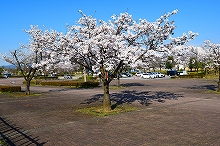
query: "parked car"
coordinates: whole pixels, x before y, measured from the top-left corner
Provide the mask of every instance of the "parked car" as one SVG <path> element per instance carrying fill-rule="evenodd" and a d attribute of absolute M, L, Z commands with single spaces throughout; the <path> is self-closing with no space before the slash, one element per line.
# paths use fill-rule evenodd
<path fill-rule="evenodd" d="M 156 78 L 156 74 L 155 74 L 152 72 L 147 72 L 150 76 L 151 74 L 151 78 Z"/>
<path fill-rule="evenodd" d="M 149 73 L 143 73 L 141 77 L 145 79 L 154 79 L 155 77 L 153 74 L 148 72 Z"/>
<path fill-rule="evenodd" d="M 175 70 L 168 70 L 167 73 L 168 76 L 178 76 L 180 74 Z"/>
<path fill-rule="evenodd" d="M 142 77 L 142 75 L 143 73 L 136 72 L 138 73 L 134 74 L 138 77 Z"/>
<path fill-rule="evenodd" d="M 163 74 L 160 72 L 155 72 L 155 74 L 157 78 L 161 78 L 165 77 L 165 74 Z"/>
<path fill-rule="evenodd" d="M 180 74 L 178 75 L 187 75 L 188 74 L 187 71 L 183 71 L 178 73 Z"/>
<path fill-rule="evenodd" d="M 125 73 L 128 77 L 132 77 L 134 75 L 132 74 L 127 72 Z"/>
<path fill-rule="evenodd" d="M 94 74 L 93 72 L 93 77 L 100 77 L 98 76 L 102 73 L 100 72 L 95 72 Z"/>
<path fill-rule="evenodd" d="M 64 79 L 72 79 L 72 76 L 68 74 L 66 75 L 64 75 Z"/>
<path fill-rule="evenodd" d="M 120 77 L 125 78 L 129 77 L 124 73 L 122 73 L 121 72 Z"/>
<path fill-rule="evenodd" d="M 7 78 L 11 77 L 11 74 L 9 73 L 4 73 L 3 77 Z"/>

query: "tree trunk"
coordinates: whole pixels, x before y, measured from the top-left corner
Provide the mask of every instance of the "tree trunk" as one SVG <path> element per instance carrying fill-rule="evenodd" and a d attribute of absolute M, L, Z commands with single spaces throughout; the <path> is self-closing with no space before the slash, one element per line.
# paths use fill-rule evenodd
<path fill-rule="evenodd" d="M 88 81 L 86 79 L 86 70 L 85 66 L 83 70 L 84 78 L 84 82 Z"/>
<path fill-rule="evenodd" d="M 111 109 L 111 104 L 109 92 L 109 83 L 108 72 L 106 72 L 104 67 L 100 68 L 101 75 L 102 85 L 104 91 L 103 104 L 103 110 L 106 111 L 110 111 Z"/>
<path fill-rule="evenodd" d="M 206 66 L 205 69 L 205 78 L 207 78 L 208 72 Z"/>
<path fill-rule="evenodd" d="M 31 80 L 26 80 L 26 87 L 25 94 L 28 95 L 30 94 L 30 84 Z"/>
<path fill-rule="evenodd" d="M 111 104 L 109 92 L 109 83 L 107 79 L 103 79 L 105 80 L 102 80 L 102 84 L 104 92 L 103 103 L 103 107 L 104 111 L 110 111 L 111 109 Z"/>
<path fill-rule="evenodd" d="M 121 74 L 117 73 L 117 77 L 116 86 L 118 86 L 119 88 L 120 84 L 120 75 Z"/>
<path fill-rule="evenodd" d="M 115 86 L 119 87 L 120 85 L 120 78 L 118 76 L 117 81 L 117 85 Z"/>
<path fill-rule="evenodd" d="M 218 67 L 219 72 L 218 70 L 218 74 L 219 78 L 218 85 L 218 92 L 220 92 L 220 64 Z"/>
<path fill-rule="evenodd" d="M 101 74 L 100 76 L 101 76 L 102 81 L 102 85 L 104 92 L 103 103 L 103 107 L 104 111 L 110 111 L 111 109 L 111 103 L 109 91 L 109 83 L 112 81 L 113 77 L 114 76 L 109 76 L 108 73 L 105 68 L 103 62 L 101 62 L 100 70 Z M 113 74 L 118 73 L 120 68 L 123 64 L 123 60 L 121 60 L 114 72 Z"/>

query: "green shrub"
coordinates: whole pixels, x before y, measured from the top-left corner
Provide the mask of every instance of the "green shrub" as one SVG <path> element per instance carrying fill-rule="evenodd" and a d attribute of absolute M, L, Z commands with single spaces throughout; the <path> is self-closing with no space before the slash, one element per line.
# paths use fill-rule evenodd
<path fill-rule="evenodd" d="M 74 86 L 78 88 L 79 87 L 87 88 L 92 87 L 97 87 L 99 84 L 99 82 L 95 81 L 87 81 L 89 82 L 79 81 L 74 80 L 72 81 L 43 81 L 42 80 L 41 85 L 46 86 L 44 85 L 49 86 Z"/>
<path fill-rule="evenodd" d="M 50 80 L 57 80 L 58 78 L 58 76 L 39 76 L 35 77 L 35 79 L 39 79 Z"/>
<path fill-rule="evenodd" d="M 12 76 L 8 77 L 10 78 L 23 78 L 23 76 L 21 75 L 14 75 Z"/>
<path fill-rule="evenodd" d="M 20 92 L 21 90 L 21 86 L 16 86 L 4 85 L 6 86 L 0 85 L 0 92 Z"/>
<path fill-rule="evenodd" d="M 205 76 L 202 74 L 190 74 L 186 75 L 180 75 L 179 78 L 203 78 Z"/>
<path fill-rule="evenodd" d="M 201 74 L 205 75 L 205 72 L 204 71 L 192 72 L 188 71 L 188 73 L 187 71 L 188 75 L 201 75 Z"/>
<path fill-rule="evenodd" d="M 87 76 L 86 76 L 86 79 L 89 80 L 95 80 L 99 77 Z M 78 79 L 84 80 L 84 76 L 83 76 Z"/>
<path fill-rule="evenodd" d="M 41 84 L 41 80 L 37 79 L 32 79 L 34 80 L 31 80 L 30 84 L 33 85 L 40 85 Z M 26 84 L 26 81 L 23 81 L 23 84 Z"/>
<path fill-rule="evenodd" d="M 169 78 L 173 79 L 177 79 L 179 77 L 177 76 L 172 76 Z"/>
<path fill-rule="evenodd" d="M 0 140 L 0 146 L 7 146 L 7 145 L 6 141 L 2 140 Z"/>
<path fill-rule="evenodd" d="M 42 80 L 41 85 L 55 86 L 77 86 L 78 85 L 77 82 L 73 81 L 43 81 Z"/>
<path fill-rule="evenodd" d="M 81 87 L 86 88 L 93 87 L 97 87 L 99 84 L 99 82 L 89 81 L 87 82 L 83 82 L 81 85 Z"/>

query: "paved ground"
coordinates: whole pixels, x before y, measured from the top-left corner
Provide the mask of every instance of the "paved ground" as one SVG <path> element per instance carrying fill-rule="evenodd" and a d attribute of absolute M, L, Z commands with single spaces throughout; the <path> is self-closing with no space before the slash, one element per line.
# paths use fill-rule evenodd
<path fill-rule="evenodd" d="M 201 146 L 205 145 L 210 146 L 219 146 L 220 140 L 220 94 L 211 91 L 216 88 L 216 82 L 211 80 L 197 79 L 160 79 L 156 80 L 124 79 L 120 83 L 126 87 L 119 90 L 111 89 L 111 96 L 112 103 L 125 104 L 138 107 L 141 110 L 105 117 L 93 117 L 76 112 L 76 108 L 102 104 L 102 87 L 91 89 L 76 89 L 49 87 L 32 87 L 31 90 L 36 93 L 41 93 L 40 96 L 14 98 L 6 94 L 0 94 L 0 139 L 6 139 L 9 145 L 38 145 L 51 146 L 55 145 L 70 146 L 101 146 L 106 145 L 113 146 L 117 145 L 124 146 L 135 145 L 146 146 L 171 145 L 193 146 L 197 145 Z M 1 79 L 0 84 L 11 84 L 11 80 L 15 81 L 15 86 L 22 83 L 19 79 Z M 116 84 L 113 80 L 112 85 Z"/>

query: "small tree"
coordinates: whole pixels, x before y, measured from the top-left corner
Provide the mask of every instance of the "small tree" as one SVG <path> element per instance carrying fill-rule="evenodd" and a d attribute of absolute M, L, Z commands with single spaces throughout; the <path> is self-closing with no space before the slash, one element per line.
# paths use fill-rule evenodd
<path fill-rule="evenodd" d="M 173 56 L 168 56 L 168 58 L 166 62 L 166 67 L 167 69 L 171 69 L 172 71 L 172 69 L 175 65 L 175 64 Z"/>
<path fill-rule="evenodd" d="M 0 76 L 4 71 L 4 67 L 2 67 L 4 66 L 0 67 Z"/>
<path fill-rule="evenodd" d="M 10 52 L 10 55 L 6 56 L 3 56 L 3 57 L 5 61 L 14 65 L 20 70 L 26 82 L 26 88 L 25 93 L 27 94 L 25 95 L 30 94 L 30 83 L 36 72 L 37 68 L 34 68 L 30 65 L 33 65 L 31 64 L 38 61 L 38 57 L 37 52 L 31 52 L 30 54 L 21 50 L 23 49 L 21 48 Z"/>
<path fill-rule="evenodd" d="M 31 38 L 28 45 L 20 45 L 22 46 L 18 49 L 13 51 L 10 51 L 10 54 L 6 55 L 1 55 L 2 57 L 5 61 L 14 65 L 19 69 L 24 78 L 26 82 L 26 89 L 25 91 L 26 95 L 31 93 L 30 92 L 30 83 L 38 69 L 42 69 L 45 70 L 45 67 L 50 64 L 47 63 L 49 62 L 45 62 L 45 58 L 48 56 L 45 56 L 46 49 L 52 44 L 56 38 L 57 33 L 49 33 L 49 31 L 44 32 L 36 26 L 31 26 L 31 30 L 25 30 L 25 32 L 29 34 Z"/>
<path fill-rule="evenodd" d="M 192 70 L 193 69 L 199 70 L 198 69 L 198 63 L 195 57 L 191 57 L 188 65 L 191 72 Z"/>
<path fill-rule="evenodd" d="M 220 92 L 220 44 L 215 44 L 210 41 L 211 40 L 206 40 L 204 43 L 204 44 L 203 48 L 208 52 L 206 56 L 207 61 L 208 60 L 211 60 L 212 66 L 214 69 L 215 65 L 218 69 L 218 92 Z"/>

